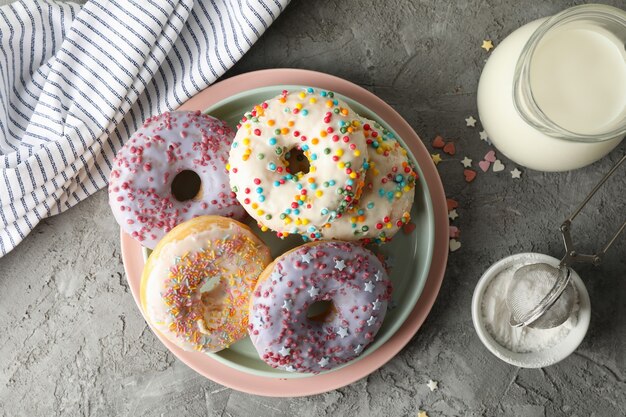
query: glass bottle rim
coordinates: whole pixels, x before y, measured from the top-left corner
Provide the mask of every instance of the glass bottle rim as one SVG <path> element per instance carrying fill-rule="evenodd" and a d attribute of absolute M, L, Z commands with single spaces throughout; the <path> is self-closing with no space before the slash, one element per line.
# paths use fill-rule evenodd
<path fill-rule="evenodd" d="M 626 135 L 626 117 L 617 126 L 609 131 L 592 134 L 585 134 L 569 130 L 559 125 L 553 121 L 543 112 L 535 99 L 531 88 L 530 73 L 531 62 L 535 51 L 540 42 L 548 32 L 560 25 L 581 19 L 596 18 L 604 19 L 622 26 L 626 29 L 626 11 L 608 5 L 598 4 L 586 4 L 569 8 L 546 19 L 533 33 L 524 46 L 516 65 L 513 83 L 513 101 L 518 114 L 529 124 L 536 129 L 550 136 L 562 139 L 580 142 L 601 142 L 617 138 Z"/>

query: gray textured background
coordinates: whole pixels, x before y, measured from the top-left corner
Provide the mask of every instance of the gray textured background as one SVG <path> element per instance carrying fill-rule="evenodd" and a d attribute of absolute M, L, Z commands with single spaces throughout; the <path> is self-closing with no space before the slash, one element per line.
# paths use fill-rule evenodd
<path fill-rule="evenodd" d="M 578 3 L 569 1 L 388 1 L 294 1 L 258 43 L 228 75 L 271 67 L 299 67 L 329 72 L 365 86 L 399 110 L 428 145 L 436 132 L 455 140 L 458 154 L 438 165 L 448 195 L 460 201 L 458 225 L 462 231 L 462 249 L 451 255 L 441 293 L 429 318 L 408 346 L 386 366 L 351 386 L 322 395 L 292 399 L 274 399 L 251 396 L 227 389 L 203 378 L 175 359 L 152 335 L 133 302 L 121 264 L 117 226 L 108 208 L 104 190 L 62 215 L 43 221 L 18 248 L 0 261 L 0 416 L 72 415 L 117 416 L 291 416 L 295 415 L 386 416 L 415 416 L 421 407 L 432 416 L 546 416 L 626 416 L 626 238 L 621 239 L 600 268 L 577 268 L 589 288 L 593 309 L 590 331 L 578 351 L 561 363 L 541 370 L 518 369 L 496 360 L 482 345 L 474 331 L 470 316 L 471 293 L 482 272 L 493 262 L 516 251 L 536 251 L 558 256 L 563 252 L 556 227 L 582 196 L 626 149 L 624 143 L 607 158 L 587 168 L 570 173 L 548 174 L 524 170 L 522 181 L 512 181 L 508 172 L 514 165 L 505 159 L 506 172 L 481 174 L 471 185 L 464 182 L 460 160 L 466 155 L 478 162 L 490 147 L 478 139 L 478 130 L 465 127 L 464 117 L 476 115 L 475 92 L 486 54 L 479 46 L 484 38 L 497 42 L 524 23 Z M 584 249 L 596 248 L 625 213 L 626 177 L 623 169 L 579 219 L 575 233 Z M 440 382 L 440 390 L 431 393 L 424 383 L 431 378 Z M 611 1 L 615 6 L 626 7 L 625 1 Z"/>

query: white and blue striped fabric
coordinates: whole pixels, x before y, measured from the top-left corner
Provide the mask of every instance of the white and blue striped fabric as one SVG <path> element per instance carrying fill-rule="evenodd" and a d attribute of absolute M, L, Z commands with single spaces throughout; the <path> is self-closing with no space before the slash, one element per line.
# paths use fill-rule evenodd
<path fill-rule="evenodd" d="M 12 250 L 43 218 L 63 212 L 105 186 L 115 153 L 145 118 L 175 108 L 212 83 L 241 58 L 287 5 L 288 0 L 90 0 L 84 6 L 51 1 L 19 1 L 0 8 L 0 257 Z"/>

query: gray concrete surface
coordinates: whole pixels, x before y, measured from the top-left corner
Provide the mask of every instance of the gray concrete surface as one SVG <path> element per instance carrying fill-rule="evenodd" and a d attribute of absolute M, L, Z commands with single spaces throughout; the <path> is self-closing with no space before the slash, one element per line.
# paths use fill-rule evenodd
<path fill-rule="evenodd" d="M 407 347 L 387 365 L 355 384 L 326 394 L 305 398 L 275 399 L 252 396 L 227 389 L 200 376 L 173 357 L 150 332 L 135 305 L 124 276 L 116 225 L 102 191 L 65 214 L 46 220 L 15 250 L 0 261 L 0 416 L 377 416 L 415 416 L 420 408 L 434 416 L 626 416 L 626 237 L 620 240 L 600 268 L 578 267 L 591 295 L 593 310 L 590 330 L 580 349 L 560 364 L 540 370 L 519 369 L 500 362 L 483 347 L 472 327 L 469 304 L 475 283 L 489 264 L 511 253 L 530 250 L 561 256 L 562 250 L 556 227 L 582 196 L 626 149 L 623 144 L 607 158 L 585 169 L 563 174 L 547 174 L 525 170 L 521 181 L 514 182 L 505 174 L 482 174 L 471 185 L 463 182 L 461 160 L 465 154 L 478 161 L 489 147 L 478 139 L 478 130 L 465 127 L 464 117 L 476 115 L 475 90 L 486 53 L 479 46 L 484 38 L 498 42 L 519 25 L 578 3 L 569 1 L 386 1 L 298 1 L 294 2 L 228 76 L 261 68 L 296 67 L 325 71 L 359 83 L 385 99 L 405 117 L 428 144 L 436 132 L 455 140 L 458 154 L 438 165 L 448 195 L 461 201 L 457 224 L 462 231 L 462 248 L 450 257 L 446 278 L 436 304 L 427 321 Z M 622 171 L 581 217 L 576 232 L 584 248 L 594 249 L 625 213 L 626 174 Z M 440 382 L 440 389 L 432 393 L 425 385 L 429 378 Z M 611 1 L 615 5 L 626 7 L 625 1 Z"/>

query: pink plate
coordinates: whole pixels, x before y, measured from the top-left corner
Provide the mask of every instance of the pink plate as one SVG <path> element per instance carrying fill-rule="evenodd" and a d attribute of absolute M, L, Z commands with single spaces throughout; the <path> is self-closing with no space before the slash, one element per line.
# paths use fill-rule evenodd
<path fill-rule="evenodd" d="M 288 84 L 297 85 L 310 85 L 334 91 L 361 103 L 373 111 L 395 130 L 408 146 L 421 168 L 423 177 L 427 184 L 433 206 L 435 228 L 434 251 L 428 277 L 419 299 L 411 313 L 399 330 L 385 343 L 365 358 L 335 371 L 300 379 L 271 378 L 254 375 L 231 368 L 208 356 L 202 356 L 184 351 L 162 337 L 161 340 L 169 350 L 183 362 L 202 375 L 225 386 L 251 394 L 276 397 L 291 397 L 318 394 L 348 385 L 372 373 L 391 359 L 410 341 L 425 320 L 438 294 L 444 275 L 448 253 L 448 219 L 445 195 L 440 178 L 428 152 L 418 136 L 406 121 L 391 107 L 369 91 L 341 78 L 318 72 L 296 69 L 271 69 L 252 72 L 233 77 L 217 83 L 198 94 L 181 106 L 180 110 L 203 110 L 224 99 L 247 90 L 263 87 Z M 135 300 L 139 306 L 139 289 L 144 262 L 141 245 L 123 232 L 121 238 L 122 257 L 128 281 Z"/>

